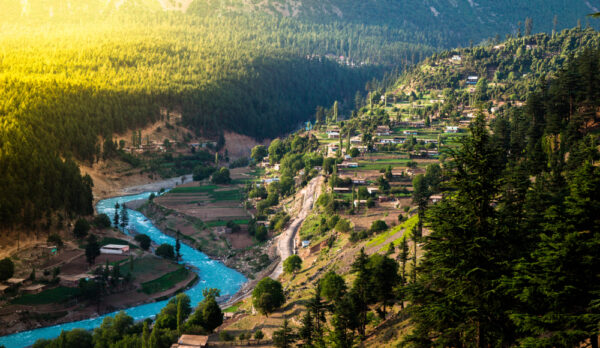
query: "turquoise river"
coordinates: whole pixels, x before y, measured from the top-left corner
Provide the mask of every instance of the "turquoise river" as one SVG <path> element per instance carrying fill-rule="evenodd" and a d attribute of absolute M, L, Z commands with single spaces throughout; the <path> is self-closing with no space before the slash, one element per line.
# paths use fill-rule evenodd
<path fill-rule="evenodd" d="M 202 290 L 206 288 L 219 288 L 222 296 L 232 295 L 236 293 L 246 281 L 245 277 L 238 272 L 227 267 L 221 262 L 210 259 L 203 253 L 182 243 L 181 250 L 183 263 L 193 267 L 200 277 L 200 282 L 185 292 L 190 296 L 192 304 L 196 304 L 203 299 Z M 21 332 L 5 336 L 0 338 L 0 346 L 4 345 L 7 348 L 14 348 L 30 346 L 37 340 L 41 338 L 53 338 L 58 336 L 63 330 L 67 331 L 75 328 L 92 329 L 99 326 L 106 316 L 112 316 L 117 313 L 109 313 L 99 317 Z M 129 210 L 129 228 L 137 232 L 146 234 L 155 242 L 159 244 L 166 243 L 174 245 L 175 239 L 164 234 L 156 227 L 141 213 L 133 210 Z M 103 213 L 113 217 L 115 203 L 121 203 L 148 198 L 151 192 L 136 195 L 118 197 L 102 200 L 97 204 L 96 209 L 99 214 Z M 137 320 L 152 317 L 157 314 L 167 302 L 168 300 L 131 307 L 123 311 Z"/>

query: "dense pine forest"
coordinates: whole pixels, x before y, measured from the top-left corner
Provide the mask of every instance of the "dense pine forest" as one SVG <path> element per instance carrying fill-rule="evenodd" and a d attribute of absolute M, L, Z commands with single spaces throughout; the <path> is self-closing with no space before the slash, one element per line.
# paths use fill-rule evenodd
<path fill-rule="evenodd" d="M 77 19 L 38 22 L 37 17 L 15 21 L 10 19 L 3 23 L 3 33 L 0 39 L 3 49 L 0 61 L 0 113 L 2 117 L 2 186 L 1 221 L 4 226 L 10 226 L 15 222 L 38 220 L 48 212 L 60 209 L 77 214 L 91 211 L 90 180 L 67 176 L 61 182 L 51 168 L 66 172 L 68 158 L 90 163 L 113 155 L 112 135 L 159 119 L 159 107 L 182 110 L 185 125 L 199 134 L 212 138 L 225 129 L 261 138 L 274 136 L 295 128 L 313 112 L 316 105 L 328 105 L 336 99 L 350 101 L 366 81 L 382 73 L 382 67 L 397 61 L 415 61 L 434 51 L 432 46 L 407 42 L 408 34 L 392 30 L 385 32 L 381 28 L 314 25 L 270 17 L 202 18 L 174 13 L 141 16 L 127 14 L 81 23 Z M 326 58 L 324 54 L 346 54 L 338 43 L 356 35 L 352 64 L 341 64 L 334 59 Z M 88 188 L 69 195 L 60 195 L 80 186 Z"/>

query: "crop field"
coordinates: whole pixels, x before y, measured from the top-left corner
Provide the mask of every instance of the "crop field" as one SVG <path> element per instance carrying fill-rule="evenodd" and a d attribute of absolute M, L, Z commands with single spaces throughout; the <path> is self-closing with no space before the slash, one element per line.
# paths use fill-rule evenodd
<path fill-rule="evenodd" d="M 37 294 L 24 295 L 13 300 L 11 304 L 26 305 L 41 305 L 55 303 L 61 303 L 66 301 L 80 294 L 80 290 L 78 288 L 58 287 L 43 291 Z"/>
<path fill-rule="evenodd" d="M 143 283 L 142 284 L 142 291 L 147 294 L 153 294 L 167 290 L 173 287 L 178 283 L 181 282 L 187 278 L 189 274 L 189 272 L 185 267 L 181 266 L 178 269 L 153 280 Z"/>

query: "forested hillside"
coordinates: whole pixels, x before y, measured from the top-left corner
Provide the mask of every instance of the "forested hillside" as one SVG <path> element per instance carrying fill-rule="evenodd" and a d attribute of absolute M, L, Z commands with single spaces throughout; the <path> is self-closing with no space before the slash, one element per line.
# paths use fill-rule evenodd
<path fill-rule="evenodd" d="M 19 11 L 20 5 L 3 14 L 0 63 L 0 115 L 7 126 L 2 128 L 1 154 L 2 170 L 2 224 L 6 226 L 25 221 L 37 221 L 48 212 L 63 208 L 68 212 L 91 212 L 91 199 L 76 200 L 86 206 L 70 209 L 66 186 L 79 187 L 81 180 L 76 178 L 57 181 L 49 166 L 41 164 L 38 158 L 51 161 L 61 169 L 64 157 L 89 162 L 112 156 L 112 134 L 144 125 L 159 118 L 159 107 L 182 110 L 184 124 L 199 134 L 212 138 L 224 130 L 232 130 L 259 138 L 272 137 L 295 128 L 314 111 L 316 105 L 331 105 L 336 98 L 343 105 L 353 101 L 354 94 L 370 79 L 381 74 L 383 66 L 399 61 L 417 61 L 435 49 L 410 38 L 408 33 L 376 27 L 321 25 L 263 16 L 228 18 L 198 17 L 177 12 L 151 13 L 144 7 L 101 15 L 91 15 L 88 10 L 93 7 L 91 0 L 87 9 L 81 4 L 55 9 L 51 18 L 35 14 L 35 2 L 30 2 L 30 15 L 9 16 Z M 358 38 L 353 49 L 356 58 L 342 63 L 326 56 L 338 57 L 344 51 L 336 46 L 339 41 L 354 36 Z M 43 184 L 50 181 L 57 182 L 47 187 Z M 71 10 L 78 16 L 67 16 Z"/>

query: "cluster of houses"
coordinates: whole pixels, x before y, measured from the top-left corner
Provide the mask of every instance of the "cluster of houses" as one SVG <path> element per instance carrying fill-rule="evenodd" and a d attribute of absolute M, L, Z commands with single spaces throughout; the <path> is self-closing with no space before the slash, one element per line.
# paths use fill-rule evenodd
<path fill-rule="evenodd" d="M 135 154 L 140 154 L 149 152 L 154 153 L 158 153 L 165 152 L 166 150 L 163 143 L 153 142 L 149 142 L 151 143 L 141 144 L 136 147 L 126 147 L 124 150 L 127 152 Z"/>
<path fill-rule="evenodd" d="M 44 290 L 47 285 L 43 284 L 34 284 L 31 280 L 22 278 L 10 278 L 0 284 L 0 294 L 4 294 L 9 291 L 17 291 L 21 294 L 35 294 L 40 292 Z"/>

